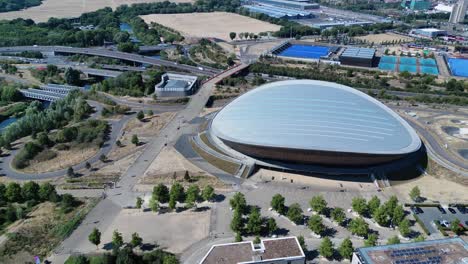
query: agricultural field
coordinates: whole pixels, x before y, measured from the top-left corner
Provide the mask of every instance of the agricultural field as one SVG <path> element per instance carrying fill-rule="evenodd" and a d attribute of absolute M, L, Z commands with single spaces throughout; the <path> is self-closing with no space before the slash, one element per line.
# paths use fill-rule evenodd
<path fill-rule="evenodd" d="M 364 40 L 370 43 L 374 42 L 375 43 L 377 44 L 385 42 L 390 42 L 394 41 L 397 42 L 401 40 L 401 43 L 408 42 L 410 42 L 414 40 L 413 38 L 393 33 L 383 33 L 381 34 L 370 34 L 370 35 L 355 37 L 358 39 Z"/>
<path fill-rule="evenodd" d="M 91 12 L 106 7 L 111 7 L 114 9 L 119 6 L 125 4 L 129 5 L 138 3 L 157 2 L 162 2 L 165 0 L 83 0 L 79 1 L 73 0 L 46 0 L 40 5 L 23 10 L 4 13 L 0 13 L 0 20 L 5 19 L 9 20 L 19 18 L 32 19 L 36 22 L 44 22 L 53 17 L 61 18 L 74 17 L 79 17 L 82 13 Z M 171 2 L 179 3 L 194 2 L 194 0 L 171 0 Z"/>
<path fill-rule="evenodd" d="M 187 38 L 216 38 L 228 41 L 230 40 L 229 35 L 230 32 L 234 32 L 238 33 L 243 32 L 247 32 L 257 34 L 261 32 L 276 31 L 280 29 L 280 26 L 232 13 L 220 12 L 215 12 L 211 13 L 201 13 L 179 14 L 159 14 L 145 15 L 140 17 L 148 24 L 154 22 L 178 31 Z"/>

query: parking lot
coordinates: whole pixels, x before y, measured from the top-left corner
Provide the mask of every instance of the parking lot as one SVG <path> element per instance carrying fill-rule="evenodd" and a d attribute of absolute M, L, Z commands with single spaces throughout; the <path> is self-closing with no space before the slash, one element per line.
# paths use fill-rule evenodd
<path fill-rule="evenodd" d="M 453 221 L 458 218 L 465 227 L 468 226 L 464 223 L 468 220 L 468 213 L 463 214 L 456 208 L 452 207 L 456 213 L 454 214 L 449 211 L 445 206 L 444 209 L 446 212 L 445 214 L 441 213 L 437 207 L 420 207 L 423 211 L 423 213 L 419 213 L 418 216 L 424 224 L 430 233 L 437 233 L 438 231 L 436 226 L 432 222 L 435 220 L 441 221 L 446 220 L 451 223 Z"/>

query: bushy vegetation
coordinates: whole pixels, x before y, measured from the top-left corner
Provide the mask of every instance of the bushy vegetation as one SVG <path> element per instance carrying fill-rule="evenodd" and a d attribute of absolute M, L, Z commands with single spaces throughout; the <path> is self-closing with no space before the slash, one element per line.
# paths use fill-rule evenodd
<path fill-rule="evenodd" d="M 135 72 L 126 72 L 115 78 L 107 79 L 102 82 L 98 84 L 93 85 L 92 90 L 99 91 L 107 92 L 116 95 L 123 96 L 127 95 L 137 97 L 139 97 L 150 94 L 154 91 L 154 87 L 161 79 L 162 72 L 158 71 L 151 71 L 147 73 L 150 77 L 148 81 L 144 81 L 141 73 Z"/>
<path fill-rule="evenodd" d="M 23 9 L 30 7 L 41 5 L 42 1 L 43 0 L 0 0 L 0 13 L 2 12 L 6 12 L 15 11 Z"/>
<path fill-rule="evenodd" d="M 41 104 L 38 102 L 31 103 L 26 110 L 26 114 L 16 122 L 5 128 L 0 138 L 0 146 L 7 147 L 14 141 L 22 137 L 39 133 L 40 132 L 47 132 L 51 130 L 63 127 L 71 122 L 78 122 L 82 120 L 91 112 L 91 108 L 79 93 L 79 91 L 72 91 L 68 96 L 51 104 L 47 109 L 43 110 Z"/>
<path fill-rule="evenodd" d="M 71 126 L 61 129 L 50 138 L 47 134 L 42 132 L 37 134 L 35 141 L 27 142 L 24 146 L 14 158 L 12 164 L 16 168 L 22 169 L 28 166 L 33 159 L 40 162 L 52 159 L 57 155 L 51 148 L 58 143 L 57 149 L 62 150 L 77 147 L 81 149 L 91 146 L 96 146 L 101 147 L 104 143 L 109 132 L 109 126 L 107 122 L 98 120 L 89 120 L 76 126 Z"/>
<path fill-rule="evenodd" d="M 223 69 L 228 66 L 232 66 L 234 63 L 235 56 L 228 56 L 224 50 L 218 45 L 206 39 L 202 39 L 199 43 L 199 45 L 193 46 L 190 50 L 190 55 L 197 63 L 205 65 L 210 67 Z"/>
<path fill-rule="evenodd" d="M 146 264 L 151 264 L 155 263 L 162 264 L 179 264 L 179 261 L 176 256 L 161 249 L 156 249 L 150 252 L 141 255 L 136 253 L 132 250 L 131 246 L 125 246 L 125 247 L 116 251 L 115 254 L 107 254 L 91 256 L 78 255 L 76 256 L 70 256 L 65 262 L 65 264 L 107 264 L 133 263 Z"/>

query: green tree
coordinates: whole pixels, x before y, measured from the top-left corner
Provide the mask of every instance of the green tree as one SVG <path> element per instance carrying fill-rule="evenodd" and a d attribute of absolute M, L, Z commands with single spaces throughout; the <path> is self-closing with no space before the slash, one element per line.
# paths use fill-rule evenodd
<path fill-rule="evenodd" d="M 81 255 L 75 256 L 71 255 L 64 263 L 65 264 L 89 264 L 88 260 L 85 256 Z"/>
<path fill-rule="evenodd" d="M 416 186 L 412 188 L 409 194 L 410 197 L 413 201 L 418 202 L 420 200 L 421 194 L 420 189 Z"/>
<path fill-rule="evenodd" d="M 64 77 L 67 84 L 72 85 L 79 85 L 80 83 L 80 76 L 81 72 L 70 67 L 65 70 Z"/>
<path fill-rule="evenodd" d="M 238 233 L 242 231 L 243 226 L 243 222 L 242 213 L 238 210 L 234 210 L 233 218 L 232 219 L 230 225 L 231 230 Z"/>
<path fill-rule="evenodd" d="M 137 119 L 141 121 L 144 119 L 145 115 L 143 111 L 139 111 L 137 114 Z"/>
<path fill-rule="evenodd" d="M 404 218 L 405 216 L 405 212 L 402 206 L 403 205 L 398 205 L 394 208 L 392 220 L 393 225 L 398 226 Z"/>
<path fill-rule="evenodd" d="M 461 225 L 460 221 L 457 217 L 457 219 L 453 220 L 450 226 L 451 231 L 455 233 L 456 235 L 460 235 L 464 233 L 464 229 Z"/>
<path fill-rule="evenodd" d="M 66 212 L 70 211 L 73 207 L 75 204 L 75 200 L 73 196 L 69 194 L 63 194 L 61 197 L 61 208 Z"/>
<path fill-rule="evenodd" d="M 378 238 L 376 234 L 372 233 L 368 235 L 366 240 L 364 241 L 364 245 L 365 247 L 376 246 L 377 244 Z"/>
<path fill-rule="evenodd" d="M 351 220 L 349 224 L 349 228 L 350 232 L 359 236 L 364 237 L 368 234 L 369 230 L 369 226 L 362 217 L 358 217 L 360 218 L 355 218 Z"/>
<path fill-rule="evenodd" d="M 290 220 L 296 224 L 298 224 L 302 223 L 303 219 L 303 212 L 299 204 L 297 203 L 295 203 L 291 205 L 290 206 L 288 209 L 287 216 Z"/>
<path fill-rule="evenodd" d="M 138 247 L 142 245 L 143 239 L 138 235 L 139 234 L 135 232 L 135 233 L 132 234 L 131 238 L 130 245 L 134 248 Z"/>
<path fill-rule="evenodd" d="M 37 134 L 36 139 L 39 145 L 43 146 L 44 147 L 50 147 L 53 143 L 49 138 L 47 134 L 48 133 L 42 132 Z"/>
<path fill-rule="evenodd" d="M 368 212 L 367 203 L 365 199 L 361 197 L 356 197 L 352 199 L 352 209 L 360 215 L 364 217 L 367 213 Z"/>
<path fill-rule="evenodd" d="M 274 218 L 268 218 L 266 226 L 267 228 L 268 233 L 271 235 L 275 233 L 277 231 L 278 227 Z"/>
<path fill-rule="evenodd" d="M 420 235 L 414 239 L 413 238 L 413 242 L 421 242 L 425 241 L 425 239 L 424 235 L 420 234 L 422 235 Z"/>
<path fill-rule="evenodd" d="M 118 249 L 121 248 L 124 242 L 123 243 L 123 239 L 122 235 L 118 230 L 114 230 L 113 232 L 112 241 L 112 245 L 114 249 Z"/>
<path fill-rule="evenodd" d="M 373 215 L 373 219 L 381 226 L 388 226 L 389 222 L 389 216 L 386 207 L 382 205 L 375 211 Z"/>
<path fill-rule="evenodd" d="M 151 197 L 149 202 L 149 206 L 152 211 L 154 212 L 158 212 L 159 210 L 159 204 L 158 200 L 157 200 L 153 197 Z M 170 210 L 171 209 L 175 209 L 175 203 L 173 208 L 172 206 L 171 208 L 171 203 L 169 203 Z"/>
<path fill-rule="evenodd" d="M 368 201 L 367 206 L 370 214 L 373 215 L 380 206 L 381 202 L 379 198 L 375 195 Z"/>
<path fill-rule="evenodd" d="M 270 204 L 273 209 L 274 210 L 280 214 L 282 214 L 282 216 L 285 212 L 285 198 L 280 194 L 275 194 L 272 198 L 272 199 Z"/>
<path fill-rule="evenodd" d="M 30 181 L 26 183 L 25 183 L 22 188 L 22 196 L 24 201 L 33 200 L 39 200 L 39 192 L 40 186 L 36 182 Z"/>
<path fill-rule="evenodd" d="M 131 143 L 134 144 L 136 146 L 140 145 L 139 144 L 139 139 L 137 135 L 135 133 L 133 136 L 132 134 Z"/>
<path fill-rule="evenodd" d="M 75 177 L 75 173 L 73 167 L 69 167 L 67 170 L 67 176 L 73 178 L 71 177 Z"/>
<path fill-rule="evenodd" d="M 143 200 L 141 197 L 137 197 L 136 203 L 136 207 L 137 209 L 141 209 L 142 208 Z"/>
<path fill-rule="evenodd" d="M 388 201 L 384 203 L 384 207 L 385 207 L 390 219 L 393 219 L 393 214 L 395 210 L 395 209 L 398 205 L 398 201 L 397 197 L 393 195 L 393 196 L 390 197 Z"/>
<path fill-rule="evenodd" d="M 304 237 L 301 235 L 297 237 L 299 244 L 304 252 L 307 252 L 308 251 L 307 246 L 306 246 Z"/>
<path fill-rule="evenodd" d="M 169 197 L 175 199 L 175 201 L 180 202 L 184 202 L 185 198 L 185 194 L 184 189 L 182 185 L 178 183 L 174 183 L 171 187 Z"/>
<path fill-rule="evenodd" d="M 42 201 L 46 201 L 57 202 L 58 200 L 58 195 L 56 191 L 55 186 L 51 184 L 48 182 L 41 184 L 38 192 L 39 198 Z"/>
<path fill-rule="evenodd" d="M 236 232 L 235 241 L 236 242 L 242 242 L 243 240 L 241 235 L 240 232 Z"/>
<path fill-rule="evenodd" d="M 169 208 L 172 210 L 176 209 L 177 202 L 175 198 L 174 197 L 170 197 L 168 204 Z"/>
<path fill-rule="evenodd" d="M 244 213 L 247 206 L 246 202 L 245 197 L 242 193 L 238 192 L 230 199 L 230 207 L 236 210 L 238 210 L 242 213 Z"/>
<path fill-rule="evenodd" d="M 107 159 L 106 155 L 102 154 L 101 156 L 100 154 L 99 160 L 104 163 L 105 161 L 106 163 Z"/>
<path fill-rule="evenodd" d="M 192 185 L 187 189 L 185 201 L 187 207 L 191 208 L 196 206 L 196 202 L 200 200 L 200 191 L 198 186 L 196 185 Z"/>
<path fill-rule="evenodd" d="M 89 170 L 92 168 L 91 164 L 88 162 L 86 162 L 85 165 L 86 169 Z"/>
<path fill-rule="evenodd" d="M 88 238 L 89 241 L 97 247 L 98 247 L 101 241 L 101 232 L 96 228 L 95 227 L 89 235 Z"/>
<path fill-rule="evenodd" d="M 201 195 L 203 199 L 203 200 L 207 201 L 211 201 L 213 200 L 215 195 L 214 190 L 214 189 L 211 185 L 207 185 L 203 190 Z"/>
<path fill-rule="evenodd" d="M 387 245 L 400 244 L 400 238 L 399 240 L 398 236 L 392 236 L 394 237 L 390 237 L 387 241 Z"/>
<path fill-rule="evenodd" d="M 354 250 L 354 248 L 352 242 L 348 236 L 347 238 L 345 238 L 339 247 L 339 249 L 338 250 L 341 256 L 342 257 L 346 259 L 351 260 Z"/>
<path fill-rule="evenodd" d="M 5 192 L 5 198 L 10 202 L 20 202 L 22 199 L 21 191 L 21 187 L 18 183 L 14 182 L 10 182 L 7 186 Z"/>
<path fill-rule="evenodd" d="M 253 208 L 255 209 L 252 209 L 250 214 L 249 215 L 246 227 L 248 232 L 252 234 L 259 235 L 261 231 L 262 227 L 262 219 L 258 208 Z"/>
<path fill-rule="evenodd" d="M 410 234 L 411 232 L 409 219 L 405 218 L 400 223 L 398 227 L 399 230 L 401 235 L 404 237 L 408 237 Z"/>
<path fill-rule="evenodd" d="M 321 216 L 317 215 L 313 215 L 309 218 L 308 222 L 308 226 L 310 230 L 316 234 L 320 235 L 324 232 L 325 228 L 325 226 L 323 225 Z"/>
<path fill-rule="evenodd" d="M 321 243 L 319 247 L 319 254 L 324 257 L 328 259 L 332 257 L 334 253 L 334 250 L 332 241 L 328 237 L 324 237 L 326 238 L 323 238 Z"/>
<path fill-rule="evenodd" d="M 316 212 L 322 215 L 327 207 L 327 203 L 323 197 L 322 195 L 318 195 L 313 197 L 312 198 L 309 202 L 310 207 Z"/>
<path fill-rule="evenodd" d="M 234 32 L 230 32 L 229 35 L 230 39 L 233 40 L 236 38 L 236 33 Z"/>
<path fill-rule="evenodd" d="M 340 225 L 342 225 L 346 219 L 346 215 L 345 214 L 344 209 L 337 207 L 333 209 L 330 214 L 331 214 L 331 218 Z"/>
<path fill-rule="evenodd" d="M 161 184 L 159 184 L 153 188 L 152 196 L 155 200 L 160 202 L 161 203 L 167 203 L 169 200 L 169 190 L 166 185 L 159 183 Z"/>
<path fill-rule="evenodd" d="M 261 242 L 261 240 L 259 236 L 256 236 L 254 240 L 253 241 L 254 244 L 260 244 Z"/>

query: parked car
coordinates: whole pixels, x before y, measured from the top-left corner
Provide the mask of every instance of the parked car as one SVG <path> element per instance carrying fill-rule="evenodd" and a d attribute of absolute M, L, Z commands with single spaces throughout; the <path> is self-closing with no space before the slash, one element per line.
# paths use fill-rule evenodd
<path fill-rule="evenodd" d="M 411 206 L 410 209 L 412 212 L 412 213 L 417 214 L 419 214 L 419 212 L 416 208 L 416 207 Z"/>
<path fill-rule="evenodd" d="M 441 222 L 440 220 L 440 225 L 446 227 L 447 229 L 450 225 L 450 222 L 446 220 L 442 220 Z"/>
<path fill-rule="evenodd" d="M 454 208 L 449 207 L 448 209 L 452 214 L 456 214 L 456 212 Z"/>
<path fill-rule="evenodd" d="M 437 207 L 438 209 L 442 214 L 446 214 L 446 212 L 444 208 L 440 206 Z"/>

